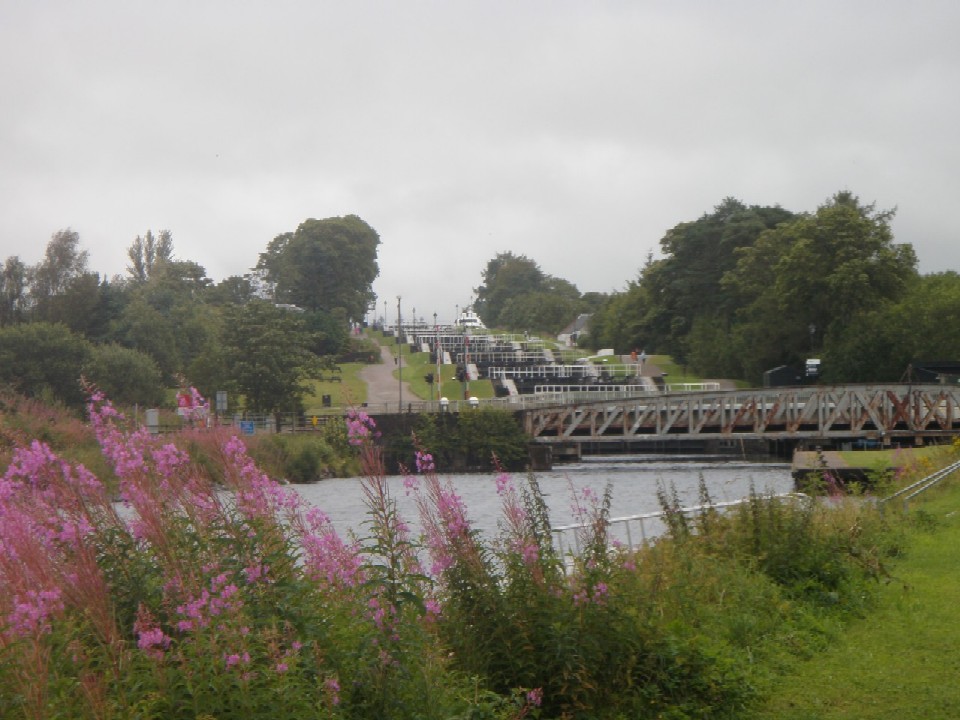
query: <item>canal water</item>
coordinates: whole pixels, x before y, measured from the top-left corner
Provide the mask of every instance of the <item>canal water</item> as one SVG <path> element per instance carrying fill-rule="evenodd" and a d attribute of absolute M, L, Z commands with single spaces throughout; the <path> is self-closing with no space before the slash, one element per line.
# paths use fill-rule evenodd
<path fill-rule="evenodd" d="M 789 464 L 780 462 L 758 462 L 700 455 L 692 456 L 636 455 L 609 457 L 592 457 L 582 462 L 558 466 L 552 471 L 535 473 L 549 509 L 551 523 L 555 527 L 575 522 L 572 497 L 588 487 L 600 497 L 609 483 L 612 490 L 611 518 L 659 511 L 658 488 L 664 488 L 671 495 L 675 491 L 682 505 L 699 504 L 699 480 L 702 475 L 712 500 L 718 502 L 739 500 L 749 495 L 752 488 L 764 495 L 791 492 L 794 488 Z M 363 534 L 363 523 L 367 518 L 360 478 L 341 478 L 326 480 L 312 484 L 293 486 L 307 502 L 325 512 L 342 536 L 351 531 Z M 489 538 L 496 535 L 501 506 L 493 474 L 444 475 L 440 477 L 449 480 L 466 505 L 472 526 Z M 389 477 L 388 483 L 401 515 L 416 532 L 419 525 L 415 496 L 406 488 L 402 477 Z M 524 473 L 513 474 L 514 483 L 518 488 L 527 481 Z"/>

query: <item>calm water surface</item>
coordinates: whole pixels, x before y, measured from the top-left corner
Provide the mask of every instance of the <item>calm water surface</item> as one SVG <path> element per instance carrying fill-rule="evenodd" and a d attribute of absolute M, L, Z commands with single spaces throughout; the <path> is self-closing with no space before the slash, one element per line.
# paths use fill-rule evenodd
<path fill-rule="evenodd" d="M 639 455 L 588 459 L 583 462 L 559 466 L 552 471 L 536 473 L 549 508 L 552 524 L 556 526 L 575 522 L 571 506 L 571 493 L 589 487 L 600 496 L 609 482 L 612 488 L 611 518 L 661 510 L 656 496 L 658 487 L 675 488 L 682 504 L 697 505 L 699 477 L 703 476 L 712 499 L 717 502 L 736 500 L 748 495 L 752 486 L 760 493 L 785 493 L 793 490 L 789 464 L 780 462 L 751 462 L 720 457 L 688 456 Z M 315 484 L 293 486 L 308 502 L 324 511 L 342 535 L 351 530 L 361 531 L 366 515 L 360 478 L 329 479 Z M 449 480 L 466 504 L 473 527 L 488 536 L 495 534 L 500 513 L 500 500 L 497 496 L 494 475 L 440 475 Z M 403 477 L 391 477 L 388 482 L 402 516 L 415 529 L 418 525 L 415 497 L 404 487 Z M 514 482 L 518 487 L 525 482 L 525 474 L 514 474 Z"/>

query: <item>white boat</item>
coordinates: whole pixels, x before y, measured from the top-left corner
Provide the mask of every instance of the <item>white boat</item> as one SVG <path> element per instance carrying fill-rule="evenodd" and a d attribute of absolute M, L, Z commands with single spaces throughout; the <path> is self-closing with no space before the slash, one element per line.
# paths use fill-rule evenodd
<path fill-rule="evenodd" d="M 484 324 L 476 313 L 469 309 L 468 309 L 461 312 L 455 323 L 456 326 L 465 328 L 478 329 L 486 329 Z"/>

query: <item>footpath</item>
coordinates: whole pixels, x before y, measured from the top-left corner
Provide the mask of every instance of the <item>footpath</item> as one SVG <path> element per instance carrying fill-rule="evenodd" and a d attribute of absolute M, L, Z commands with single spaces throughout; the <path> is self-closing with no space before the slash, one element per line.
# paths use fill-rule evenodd
<path fill-rule="evenodd" d="M 390 409 L 397 410 L 400 406 L 401 385 L 394 372 L 402 367 L 407 367 L 405 360 L 401 356 L 399 365 L 388 345 L 380 345 L 382 363 L 366 365 L 359 373 L 359 377 L 367 386 L 367 405 L 370 410 L 377 410 Z M 402 389 L 403 404 L 417 399 L 412 392 L 408 382 L 404 381 Z"/>
<path fill-rule="evenodd" d="M 864 618 L 853 621 L 828 649 L 803 662 L 780 681 L 762 710 L 748 717 L 758 720 L 888 720 L 926 720 L 960 718 L 960 578 L 960 477 L 954 477 L 921 501 L 911 502 L 911 519 L 906 534 L 904 555 L 889 563 L 890 578 L 878 590 L 877 604 Z"/>

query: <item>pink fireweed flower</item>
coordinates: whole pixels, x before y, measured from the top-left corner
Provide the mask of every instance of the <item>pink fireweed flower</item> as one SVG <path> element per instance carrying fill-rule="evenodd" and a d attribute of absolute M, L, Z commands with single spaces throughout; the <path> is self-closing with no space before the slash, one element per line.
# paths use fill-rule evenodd
<path fill-rule="evenodd" d="M 328 517 L 319 510 L 312 509 L 296 523 L 303 552 L 304 568 L 307 576 L 316 581 L 321 581 L 331 588 L 352 587 L 363 580 L 362 566 L 363 562 L 358 543 L 347 544 L 343 541 L 330 523 Z"/>
<path fill-rule="evenodd" d="M 404 473 L 403 480 L 406 496 L 416 492 L 419 488 L 419 483 L 416 477 L 408 473 Z"/>
<path fill-rule="evenodd" d="M 421 473 L 427 473 L 435 471 L 435 464 L 432 454 L 418 450 L 416 453 L 416 463 L 417 471 Z"/>
<path fill-rule="evenodd" d="M 149 650 L 157 648 L 162 649 L 168 648 L 172 640 L 158 627 L 141 631 L 138 636 L 138 648 L 145 650 Z"/>
<path fill-rule="evenodd" d="M 64 611 L 64 605 L 59 588 L 52 588 L 48 590 L 38 591 L 32 590 L 20 596 L 14 597 L 11 612 L 6 616 L 4 634 L 11 637 L 47 634 L 51 630 L 50 619 Z"/>
<path fill-rule="evenodd" d="M 358 447 L 368 443 L 380 435 L 377 431 L 375 422 L 367 413 L 350 408 L 348 411 L 346 420 L 348 439 L 349 444 Z"/>
<path fill-rule="evenodd" d="M 467 515 L 466 507 L 460 496 L 455 492 L 449 482 L 442 482 L 435 474 L 425 475 L 425 494 L 417 496 L 418 506 L 425 535 L 425 543 L 431 558 L 431 573 L 437 577 L 459 560 L 469 559 L 472 563 L 480 558 Z"/>
<path fill-rule="evenodd" d="M 330 704 L 335 706 L 340 704 L 340 698 L 339 693 L 341 688 L 337 678 L 328 678 L 324 683 L 324 688 L 328 697 Z"/>
<path fill-rule="evenodd" d="M 259 581 L 269 582 L 268 574 L 270 569 L 268 565 L 262 564 L 264 565 L 255 565 L 247 567 L 243 570 L 246 580 L 248 584 L 253 584 Z"/>
<path fill-rule="evenodd" d="M 543 696 L 543 692 L 542 688 L 535 688 L 526 693 L 526 697 L 527 703 L 535 707 L 541 707 Z"/>

